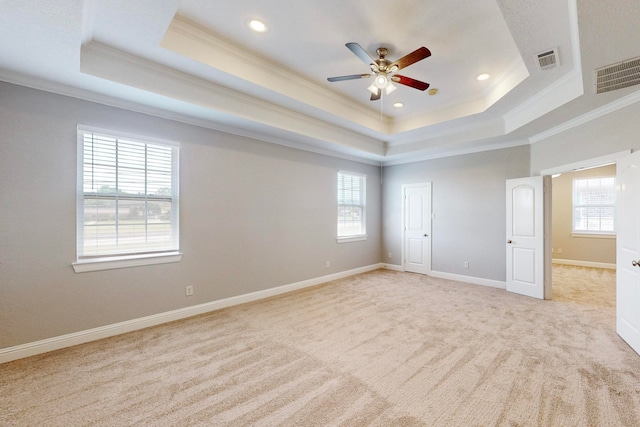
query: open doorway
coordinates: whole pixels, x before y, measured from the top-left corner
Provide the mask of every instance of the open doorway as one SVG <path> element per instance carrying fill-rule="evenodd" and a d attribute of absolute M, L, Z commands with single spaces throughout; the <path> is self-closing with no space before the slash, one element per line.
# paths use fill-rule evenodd
<path fill-rule="evenodd" d="M 605 185 L 598 187 L 602 183 L 611 184 L 611 178 L 616 179 L 616 159 L 626 156 L 629 152 L 625 152 L 544 171 L 543 175 L 552 175 L 552 208 L 548 212 L 546 220 L 552 223 L 551 251 L 544 256 L 551 258 L 551 276 L 552 300 L 570 300 L 577 303 L 610 307 L 615 316 L 616 286 L 616 242 L 615 229 L 609 226 L 607 216 L 613 221 L 615 209 L 615 196 L 612 206 L 599 206 L 592 208 L 581 206 L 585 202 L 584 198 L 592 197 L 587 203 L 606 205 L 605 198 L 611 198 L 611 189 L 607 189 Z M 581 186 L 590 183 L 594 185 L 590 192 Z M 582 188 L 582 200 L 575 200 L 575 196 L 580 194 Z M 612 194 L 615 195 L 615 185 Z"/>
<path fill-rule="evenodd" d="M 615 211 L 615 185 L 616 163 L 553 175 L 552 182 L 552 259 L 554 264 L 571 265 L 615 269 L 615 254 L 616 248 L 614 215 Z"/>
<path fill-rule="evenodd" d="M 616 163 L 553 175 L 552 185 L 552 298 L 556 300 L 571 301 L 585 305 L 608 307 L 615 311 L 615 288 L 616 242 L 614 217 L 615 213 L 615 187 L 616 165 Z"/>

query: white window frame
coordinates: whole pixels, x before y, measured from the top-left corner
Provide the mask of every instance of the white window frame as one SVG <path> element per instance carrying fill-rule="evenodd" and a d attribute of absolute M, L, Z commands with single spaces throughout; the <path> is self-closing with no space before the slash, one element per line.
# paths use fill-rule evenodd
<path fill-rule="evenodd" d="M 344 243 L 358 241 L 362 241 L 367 239 L 366 228 L 366 175 L 353 172 L 339 170 L 336 176 L 337 180 L 336 184 L 337 196 L 337 243 Z M 351 176 L 361 180 L 360 187 L 360 192 L 359 199 L 362 203 L 347 203 L 349 204 L 341 203 L 339 193 L 342 189 L 340 187 L 340 175 Z M 340 225 L 342 219 L 341 212 L 343 212 L 345 207 L 356 207 L 360 208 L 362 213 L 360 219 L 360 233 L 354 234 L 341 234 Z"/>
<path fill-rule="evenodd" d="M 595 176 L 593 177 L 589 177 L 573 178 L 572 183 L 572 237 L 584 237 L 607 238 L 613 238 L 616 236 L 615 207 L 615 176 Z M 602 179 L 614 179 L 613 194 L 614 199 L 613 203 L 592 204 L 578 204 L 577 201 L 578 197 L 576 191 L 578 181 L 601 180 Z M 594 230 L 576 229 L 576 223 L 577 220 L 576 215 L 577 209 L 589 208 L 588 207 L 596 208 L 601 207 L 613 209 L 613 230 Z"/>
<path fill-rule="evenodd" d="M 77 162 L 76 247 L 77 259 L 72 265 L 76 273 L 147 265 L 168 263 L 181 261 L 182 255 L 179 250 L 179 143 L 134 135 L 121 132 L 84 126 L 78 126 L 77 131 Z M 147 250 L 140 247 L 127 252 L 84 254 L 85 240 L 84 234 L 85 224 L 85 197 L 98 194 L 94 192 L 85 193 L 84 182 L 85 165 L 84 152 L 84 138 L 88 134 L 145 144 L 145 154 L 147 146 L 159 146 L 171 148 L 171 194 L 159 196 L 145 194 L 126 196 L 119 195 L 119 191 L 114 195 L 104 196 L 109 200 L 133 200 L 144 199 L 146 205 L 149 200 L 160 201 L 171 201 L 170 232 L 171 243 L 165 248 Z M 143 182 L 146 187 L 148 166 L 145 159 Z M 147 221 L 145 216 L 145 237 L 147 232 Z M 121 173 L 119 169 L 117 175 Z"/>

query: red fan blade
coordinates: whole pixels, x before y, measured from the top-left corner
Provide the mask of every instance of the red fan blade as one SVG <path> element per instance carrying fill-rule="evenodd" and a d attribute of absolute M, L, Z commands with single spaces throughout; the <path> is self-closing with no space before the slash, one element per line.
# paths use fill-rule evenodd
<path fill-rule="evenodd" d="M 375 63 L 376 59 L 372 57 L 368 52 L 357 43 L 351 42 L 346 44 L 347 49 L 348 48 L 357 56 L 364 62 L 368 65 Z"/>
<path fill-rule="evenodd" d="M 404 85 L 423 91 L 427 89 L 430 85 L 427 83 L 417 80 L 404 76 L 399 75 L 395 75 L 391 77 L 391 81 Z"/>
<path fill-rule="evenodd" d="M 333 82 L 358 79 L 367 78 L 371 76 L 370 74 L 358 74 L 354 75 L 350 75 L 334 77 L 327 78 L 328 81 Z"/>
<path fill-rule="evenodd" d="M 388 68 L 393 68 L 391 67 L 397 66 L 397 70 L 404 68 L 430 56 L 431 56 L 431 52 L 425 47 L 421 47 L 392 63 Z"/>

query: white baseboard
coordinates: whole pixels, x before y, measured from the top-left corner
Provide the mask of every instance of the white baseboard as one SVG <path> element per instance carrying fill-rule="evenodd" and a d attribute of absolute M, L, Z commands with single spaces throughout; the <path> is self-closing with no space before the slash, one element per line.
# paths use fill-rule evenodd
<path fill-rule="evenodd" d="M 441 278 L 478 285 L 486 286 L 503 289 L 506 289 L 506 282 L 492 280 L 462 275 L 431 270 L 427 275 L 434 277 Z M 384 264 L 383 268 L 395 271 L 404 272 L 405 270 L 404 266 L 393 264 Z"/>
<path fill-rule="evenodd" d="M 384 268 L 384 264 L 380 263 L 315 278 L 277 287 L 192 306 L 122 322 L 24 344 L 0 349 L 0 364 L 23 358 L 101 339 L 145 328 L 210 312 L 228 307 L 258 300 L 309 287 L 358 274 Z"/>
<path fill-rule="evenodd" d="M 587 267 L 610 269 L 616 270 L 616 263 L 607 263 L 586 261 L 563 259 L 552 259 L 552 263 L 554 264 L 569 265 Z"/>
<path fill-rule="evenodd" d="M 502 289 L 506 289 L 506 282 L 469 276 L 443 272 L 433 271 L 433 270 L 428 274 L 434 277 L 457 281 L 473 284 L 497 288 Z"/>

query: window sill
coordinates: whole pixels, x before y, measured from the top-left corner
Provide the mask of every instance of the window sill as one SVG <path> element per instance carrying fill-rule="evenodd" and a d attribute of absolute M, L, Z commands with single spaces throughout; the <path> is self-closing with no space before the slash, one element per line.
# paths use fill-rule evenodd
<path fill-rule="evenodd" d="M 581 238 L 587 238 L 608 239 L 614 239 L 616 238 L 616 234 L 599 233 L 592 233 L 576 232 L 572 232 L 571 235 L 572 237 Z"/>
<path fill-rule="evenodd" d="M 115 257 L 95 258 L 78 261 L 72 264 L 75 273 L 79 273 L 104 270 L 115 269 L 167 263 L 180 262 L 182 258 L 182 253 L 176 252 L 171 252 L 161 254 L 143 255 Z"/>
<path fill-rule="evenodd" d="M 358 235 L 358 236 L 338 237 L 337 239 L 337 243 L 346 243 L 359 241 L 363 241 L 367 240 L 367 235 Z"/>

